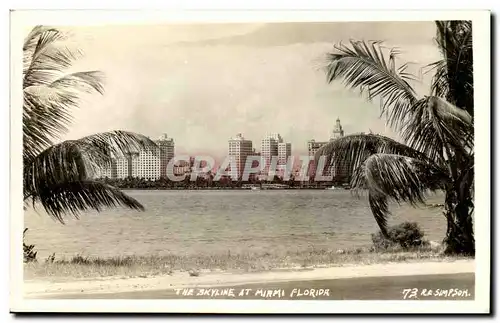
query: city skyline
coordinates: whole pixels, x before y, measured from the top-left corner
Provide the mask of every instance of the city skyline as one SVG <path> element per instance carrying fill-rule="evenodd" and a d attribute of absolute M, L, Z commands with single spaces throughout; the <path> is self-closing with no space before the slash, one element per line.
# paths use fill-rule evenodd
<path fill-rule="evenodd" d="M 435 35 L 434 22 L 365 22 L 361 23 L 327 23 L 213 24 L 177 25 L 73 27 L 65 29 L 71 32 L 70 43 L 81 49 L 84 55 L 74 66 L 75 70 L 101 70 L 105 75 L 105 95 L 86 95 L 80 107 L 74 114 L 75 122 L 63 140 L 112 129 L 121 129 L 141 133 L 155 138 L 165 132 L 174 138 L 179 153 L 212 155 L 221 158 L 226 154 L 225 142 L 240 131 L 254 142 L 260 142 L 267 132 L 278 132 L 292 144 L 293 154 L 307 154 L 305 142 L 313 138 L 328 138 L 337 118 L 341 119 L 345 129 L 352 133 L 372 131 L 394 137 L 394 133 L 385 124 L 385 120 L 379 118 L 379 102 L 369 102 L 356 91 L 347 89 L 338 82 L 328 85 L 322 68 L 326 55 L 338 41 L 348 42 L 351 37 L 383 40 L 388 48 L 394 46 L 404 49 L 400 55 L 400 62 L 411 61 L 416 66 L 424 66 L 435 61 L 440 56 L 432 40 Z M 427 88 L 431 75 L 425 75 L 421 83 L 416 85 L 417 90 Z"/>
<path fill-rule="evenodd" d="M 333 127 L 327 131 L 325 131 L 325 135 L 319 138 L 319 140 L 316 138 L 305 138 L 302 143 L 296 146 L 288 142 L 281 142 L 284 144 L 290 144 L 291 148 L 291 155 L 307 155 L 309 150 L 308 146 L 308 142 L 312 140 L 320 142 L 328 142 L 328 140 L 336 138 L 343 136 L 345 131 L 344 127 L 340 124 L 341 122 L 340 118 L 335 119 L 335 125 L 331 126 Z M 267 133 L 263 135 L 261 140 L 257 140 L 246 136 L 244 130 L 235 134 L 228 135 L 228 140 L 230 140 L 236 136 L 241 135 L 246 139 L 251 141 L 256 145 L 251 147 L 253 147 L 254 152 L 258 153 L 262 153 L 262 144 L 258 145 L 257 143 L 261 143 L 271 134 L 276 134 L 282 136 L 276 132 Z M 176 148 L 181 148 L 180 153 L 176 153 L 177 155 L 182 154 L 187 154 L 191 156 L 198 154 L 195 152 L 186 150 L 179 142 L 176 138 L 168 138 L 175 140 L 175 144 Z M 161 138 L 168 135 L 165 133 L 163 133 L 159 136 L 151 136 L 147 135 L 147 137 L 156 141 L 155 137 L 156 138 Z M 371 129 L 368 129 L 364 131 L 354 132 L 349 132 L 350 134 L 357 133 L 362 133 L 371 132 Z M 223 142 L 218 146 L 227 146 L 227 142 Z M 224 154 L 214 157 L 219 157 L 223 158 L 228 154 Z M 337 132 L 342 135 L 335 137 L 333 134 Z M 338 125 L 340 125 L 340 130 L 338 129 Z"/>
<path fill-rule="evenodd" d="M 197 172 L 197 168 L 206 168 L 217 173 L 219 169 L 225 169 L 232 178 L 241 178 L 247 168 L 258 167 L 258 176 L 274 176 L 287 177 L 289 167 L 290 172 L 300 170 L 304 161 L 308 164 L 306 172 L 311 176 L 315 176 L 316 166 L 313 160 L 306 161 L 302 158 L 313 158 L 320 147 L 331 141 L 343 137 L 345 133 L 340 118 L 337 118 L 335 126 L 330 133 L 329 141 L 318 141 L 311 139 L 306 142 L 308 154 L 298 155 L 292 153 L 292 145 L 284 140 L 280 134 L 275 132 L 266 134 L 260 145 L 260 152 L 255 148 L 252 140 L 244 137 L 241 132 L 228 139 L 228 148 L 226 157 L 222 159 L 212 156 L 192 154 L 175 153 L 175 140 L 164 133 L 157 139 L 152 140 L 158 145 L 156 153 L 149 149 L 141 149 L 123 156 L 116 157 L 110 165 L 102 169 L 95 170 L 94 178 L 115 178 L 122 179 L 130 177 L 141 178 L 152 180 L 169 177 L 168 172 L 172 172 L 171 175 L 182 175 L 186 173 Z M 331 165 L 324 168 L 323 175 L 330 176 L 344 175 L 349 177 L 349 170 L 343 166 L 339 167 Z"/>

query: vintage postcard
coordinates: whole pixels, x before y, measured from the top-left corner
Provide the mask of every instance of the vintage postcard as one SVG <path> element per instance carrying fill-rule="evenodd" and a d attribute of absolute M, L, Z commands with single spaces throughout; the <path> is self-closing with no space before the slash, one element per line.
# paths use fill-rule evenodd
<path fill-rule="evenodd" d="M 283 12 L 12 11 L 11 16 L 11 206 L 11 311 L 21 312 L 373 313 L 488 313 L 490 309 L 490 19 L 489 11 Z"/>

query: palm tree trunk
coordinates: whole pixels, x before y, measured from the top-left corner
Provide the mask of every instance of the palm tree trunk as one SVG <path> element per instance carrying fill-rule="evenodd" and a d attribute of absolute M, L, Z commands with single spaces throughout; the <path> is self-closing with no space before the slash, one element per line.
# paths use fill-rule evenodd
<path fill-rule="evenodd" d="M 446 192 L 445 211 L 444 213 L 447 220 L 447 232 L 444 241 L 446 245 L 445 253 L 450 254 L 456 254 L 474 256 L 475 254 L 475 241 L 473 232 L 472 209 L 471 199 L 470 196 L 459 196 L 456 190 L 450 189 Z"/>

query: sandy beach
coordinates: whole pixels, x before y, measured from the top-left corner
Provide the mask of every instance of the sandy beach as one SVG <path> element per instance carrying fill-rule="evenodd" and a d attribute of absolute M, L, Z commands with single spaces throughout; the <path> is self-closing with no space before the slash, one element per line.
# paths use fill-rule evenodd
<path fill-rule="evenodd" d="M 74 294 L 93 294 L 150 291 L 169 289 L 193 287 L 215 287 L 230 286 L 258 283 L 268 283 L 316 280 L 390 276 L 403 276 L 474 273 L 475 269 L 474 260 L 456 260 L 447 261 L 400 263 L 390 263 L 367 265 L 348 265 L 337 267 L 306 269 L 285 269 L 254 273 L 202 272 L 196 277 L 190 276 L 188 272 L 175 272 L 171 275 L 137 278 L 112 277 L 108 278 L 88 280 L 75 280 L 60 282 L 53 282 L 41 279 L 25 280 L 24 289 L 24 297 L 29 298 Z"/>

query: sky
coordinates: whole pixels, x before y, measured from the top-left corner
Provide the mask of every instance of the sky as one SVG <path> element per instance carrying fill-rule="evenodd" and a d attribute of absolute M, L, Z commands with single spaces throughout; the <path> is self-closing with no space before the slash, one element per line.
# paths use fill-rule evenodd
<path fill-rule="evenodd" d="M 338 42 L 347 43 L 350 39 L 363 40 L 384 40 L 384 46 L 400 48 L 399 63 L 411 62 L 414 71 L 441 58 L 434 43 L 435 29 L 433 22 L 355 22 L 349 23 L 280 23 L 258 24 L 118 25 L 62 27 L 70 33 L 68 44 L 79 48 L 85 55 L 73 65 L 72 71 L 99 70 L 105 74 L 105 94 L 84 95 L 80 108 L 74 112 L 74 122 L 64 139 L 73 139 L 93 133 L 118 129 L 138 132 L 155 139 L 164 133 L 175 140 L 177 154 L 207 154 L 221 159 L 227 153 L 228 139 L 239 133 L 253 141 L 254 147 L 260 150 L 260 141 L 267 133 L 279 132 L 286 142 L 292 143 L 292 155 L 307 153 L 307 140 L 327 141 L 338 116 L 346 134 L 371 131 L 398 138 L 380 117 L 378 99 L 372 103 L 360 96 L 359 91 L 347 89 L 339 82 L 327 84 L 324 70 L 325 56 Z M 425 75 L 422 83 L 415 86 L 420 95 L 428 95 L 430 75 Z"/>

